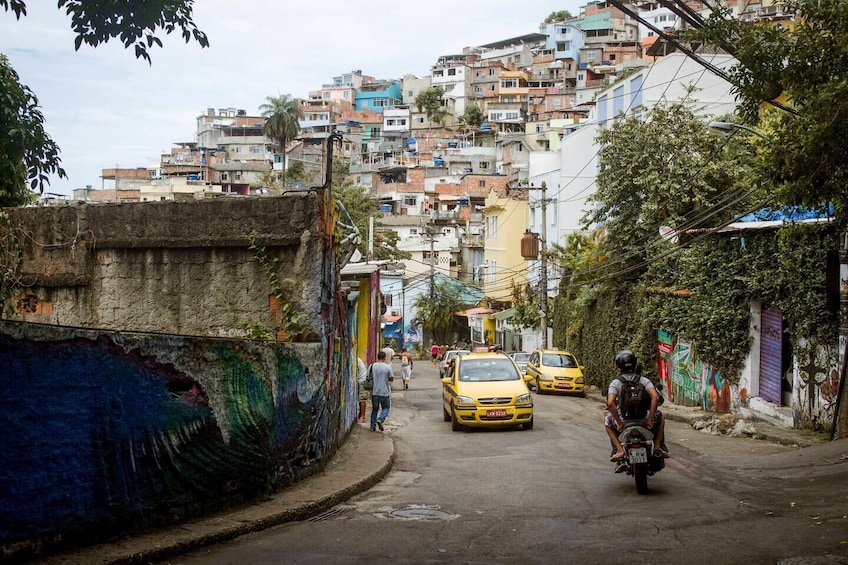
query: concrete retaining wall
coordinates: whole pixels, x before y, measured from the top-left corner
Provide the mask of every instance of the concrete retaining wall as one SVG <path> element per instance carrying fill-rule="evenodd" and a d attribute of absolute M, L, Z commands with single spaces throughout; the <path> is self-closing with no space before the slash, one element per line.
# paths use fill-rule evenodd
<path fill-rule="evenodd" d="M 250 502 L 322 469 L 346 436 L 356 417 L 356 389 L 351 372 L 351 311 L 339 290 L 336 249 L 325 227 L 322 195 L 301 195 L 290 198 L 228 199 L 198 202 L 7 209 L 12 221 L 1 241 L 16 240 L 22 257 L 13 312 L 0 322 L 0 391 L 4 391 L 0 423 L 0 542 L 4 557 L 12 559 L 41 554 L 56 548 L 169 525 L 210 512 Z M 304 320 L 298 343 L 245 339 L 249 328 L 265 328 L 272 337 L 280 324 L 281 300 Z M 287 293 L 278 297 L 250 242 L 257 241 Z"/>

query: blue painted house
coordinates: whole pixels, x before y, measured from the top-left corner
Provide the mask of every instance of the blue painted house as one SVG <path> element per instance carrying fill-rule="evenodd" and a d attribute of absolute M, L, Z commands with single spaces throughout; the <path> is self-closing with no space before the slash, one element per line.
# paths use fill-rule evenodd
<path fill-rule="evenodd" d="M 389 81 L 380 81 L 362 85 L 356 92 L 356 100 L 355 105 L 357 110 L 370 110 L 375 112 L 382 113 L 385 108 L 390 108 L 402 103 L 402 87 L 399 81 L 391 80 Z"/>

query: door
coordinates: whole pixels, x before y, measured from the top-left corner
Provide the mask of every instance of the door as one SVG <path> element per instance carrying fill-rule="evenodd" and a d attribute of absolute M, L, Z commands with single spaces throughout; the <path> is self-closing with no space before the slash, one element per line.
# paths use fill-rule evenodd
<path fill-rule="evenodd" d="M 780 311 L 775 309 L 767 309 L 762 312 L 761 326 L 760 359 L 759 393 L 760 397 L 779 406 L 782 405 L 781 383 L 782 371 L 782 352 L 783 334 L 782 315 Z"/>

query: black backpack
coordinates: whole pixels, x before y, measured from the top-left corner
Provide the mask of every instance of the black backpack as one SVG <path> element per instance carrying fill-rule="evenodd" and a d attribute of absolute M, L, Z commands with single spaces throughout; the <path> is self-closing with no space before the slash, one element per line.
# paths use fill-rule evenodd
<path fill-rule="evenodd" d="M 624 420 L 635 420 L 644 419 L 649 414 L 651 402 L 650 397 L 645 387 L 641 382 L 641 376 L 634 374 L 628 374 L 617 377 L 621 384 L 621 392 L 618 397 L 619 409 Z"/>

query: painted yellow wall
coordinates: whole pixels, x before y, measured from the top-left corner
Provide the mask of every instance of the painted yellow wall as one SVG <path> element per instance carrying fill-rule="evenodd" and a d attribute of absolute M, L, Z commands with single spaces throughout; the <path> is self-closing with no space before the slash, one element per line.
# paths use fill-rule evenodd
<path fill-rule="evenodd" d="M 528 224 L 528 213 L 526 192 L 513 191 L 513 195 L 505 196 L 493 190 L 486 199 L 484 213 L 487 228 L 484 246 L 484 259 L 487 263 L 496 262 L 495 280 L 492 281 L 491 268 L 487 269 L 487 275 L 482 289 L 488 298 L 501 301 L 511 301 L 513 282 L 523 286 L 527 281 L 527 262 L 521 255 L 520 243 Z M 490 233 L 491 221 L 487 219 L 497 217 L 497 234 Z M 492 322 L 492 331 L 494 331 L 494 319 Z"/>

